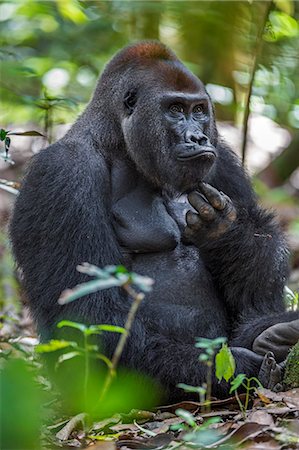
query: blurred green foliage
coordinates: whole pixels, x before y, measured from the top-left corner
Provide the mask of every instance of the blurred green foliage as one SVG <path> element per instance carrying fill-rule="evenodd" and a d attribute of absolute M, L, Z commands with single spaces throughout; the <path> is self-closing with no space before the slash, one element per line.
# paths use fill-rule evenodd
<path fill-rule="evenodd" d="M 0 5 L 0 21 L 1 94 L 2 106 L 0 120 L 4 127 L 12 123 L 45 121 L 45 99 L 55 98 L 54 122 L 59 123 L 72 121 L 88 101 L 99 72 L 115 51 L 134 40 L 151 38 L 158 39 L 173 48 L 188 66 L 207 83 L 216 105 L 218 117 L 237 121 L 245 106 L 247 89 L 250 81 L 253 59 L 257 50 L 257 40 L 269 2 L 259 1 L 211 1 L 203 2 L 181 1 L 65 0 L 44 1 L 40 0 L 1 0 Z M 291 0 L 277 0 L 272 2 L 263 35 L 251 101 L 251 109 L 266 115 L 287 126 L 299 128 L 299 88 L 298 65 L 299 43 L 299 3 Z"/>
<path fill-rule="evenodd" d="M 4 369 L 0 372 L 1 380 L 1 401 L 0 416 L 1 430 L 0 445 L 3 450 L 13 450 L 17 449 L 28 450 L 36 450 L 40 449 L 40 432 L 41 420 L 40 416 L 41 412 L 41 395 L 26 362 L 20 359 L 12 359 L 5 364 Z"/>

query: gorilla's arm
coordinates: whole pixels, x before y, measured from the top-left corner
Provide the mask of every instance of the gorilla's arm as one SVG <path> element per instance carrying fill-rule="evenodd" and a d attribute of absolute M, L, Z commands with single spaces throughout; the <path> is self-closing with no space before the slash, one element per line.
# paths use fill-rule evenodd
<path fill-rule="evenodd" d="M 267 328 L 278 322 L 287 322 L 299 317 L 298 312 L 285 312 L 283 300 L 283 289 L 288 272 L 287 258 L 288 254 L 283 237 L 271 214 L 261 209 L 257 204 L 249 182 L 238 161 L 229 149 L 224 147 L 219 150 L 219 157 L 215 171 L 208 180 L 211 185 L 229 196 L 224 213 L 218 206 L 215 216 L 205 222 L 205 226 L 200 225 L 197 231 L 193 229 L 193 241 L 200 247 L 202 256 L 211 272 L 219 289 L 227 303 L 232 319 L 233 338 L 232 345 L 240 345 L 251 349 L 253 342 L 258 335 Z M 218 233 L 212 228 L 217 219 L 218 220 Z M 196 216 L 190 215 L 191 222 Z M 189 219 L 189 231 L 192 224 Z M 222 215 L 222 222 L 218 219 Z"/>
<path fill-rule="evenodd" d="M 65 312 L 75 320 L 85 308 L 84 301 L 72 304 L 67 307 L 58 306 L 57 300 L 64 289 L 73 287 L 82 281 L 86 281 L 88 277 L 77 272 L 76 266 L 85 261 L 100 266 L 121 262 L 121 253 L 115 239 L 109 205 L 110 197 L 110 186 L 109 171 L 103 158 L 93 144 L 87 133 L 74 142 L 64 139 L 40 152 L 32 161 L 16 204 L 10 230 L 12 239 L 14 253 L 18 264 L 22 270 L 25 290 L 29 299 L 30 308 L 38 324 L 39 332 L 47 339 L 59 316 L 63 316 Z M 85 315 L 91 323 L 94 318 L 95 303 Z M 103 301 L 107 301 L 107 309 L 111 298 L 116 294 L 103 295 Z"/>

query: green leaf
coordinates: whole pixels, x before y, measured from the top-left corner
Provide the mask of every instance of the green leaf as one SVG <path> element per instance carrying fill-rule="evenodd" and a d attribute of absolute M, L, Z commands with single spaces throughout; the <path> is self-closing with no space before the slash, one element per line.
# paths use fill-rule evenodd
<path fill-rule="evenodd" d="M 5 129 L 0 129 L 0 140 L 3 141 L 4 141 L 7 135 L 8 131 L 3 130 Z"/>
<path fill-rule="evenodd" d="M 238 374 L 236 378 L 233 379 L 231 383 L 231 387 L 229 392 L 230 394 L 239 388 L 240 386 L 246 378 L 246 375 L 244 374 Z"/>
<path fill-rule="evenodd" d="M 203 361 L 201 362 L 207 361 L 209 360 L 209 356 L 207 354 L 203 353 L 204 354 L 200 354 L 199 357 L 199 361 Z"/>
<path fill-rule="evenodd" d="M 77 351 L 73 351 L 71 352 L 65 353 L 60 356 L 57 361 L 56 366 L 56 367 L 62 363 L 69 360 L 73 359 L 73 358 L 78 356 L 82 356 L 83 355 L 79 352 Z"/>
<path fill-rule="evenodd" d="M 37 131 L 31 130 L 30 131 L 20 132 L 9 132 L 9 135 L 22 136 L 37 136 L 44 137 L 44 135 Z"/>
<path fill-rule="evenodd" d="M 210 339 L 199 337 L 197 337 L 195 347 L 199 348 L 208 349 L 212 349 L 219 346 L 225 342 L 226 342 L 227 339 L 225 337 L 221 337 L 214 339 Z"/>
<path fill-rule="evenodd" d="M 67 304 L 73 301 L 92 293 L 105 289 L 113 287 L 121 286 L 124 281 L 118 280 L 114 277 L 110 277 L 109 279 L 103 280 L 99 279 L 90 281 L 79 285 L 72 289 L 68 289 L 64 291 L 58 301 L 59 304 L 62 305 Z"/>
<path fill-rule="evenodd" d="M 84 324 L 70 321 L 66 320 L 62 320 L 57 324 L 57 328 L 67 327 L 74 328 L 82 332 L 83 334 L 87 330 L 87 326 Z"/>
<path fill-rule="evenodd" d="M 51 340 L 47 343 L 42 344 L 38 344 L 35 348 L 36 353 L 46 353 L 55 351 L 63 349 L 71 346 L 72 347 L 76 347 L 77 344 L 75 342 L 62 340 Z"/>
<path fill-rule="evenodd" d="M 283 12 L 277 11 L 271 11 L 269 17 L 269 22 L 267 26 L 265 31 L 264 38 L 266 41 L 273 42 L 283 38 L 290 38 L 298 36 L 299 32 L 299 26 L 297 22 L 294 18 L 287 14 Z"/>
<path fill-rule="evenodd" d="M 102 331 L 119 333 L 123 334 L 126 333 L 126 329 L 122 327 L 111 325 L 106 324 L 102 324 L 100 325 L 93 325 L 88 327 L 87 332 L 88 335 L 97 334 L 102 332 Z"/>
<path fill-rule="evenodd" d="M 216 371 L 216 376 L 219 381 L 221 381 L 223 377 L 226 381 L 233 377 L 235 370 L 236 367 L 234 358 L 227 344 L 223 344 L 222 348 L 219 351 L 216 355 L 215 361 Z"/>
<path fill-rule="evenodd" d="M 185 422 L 192 427 L 196 427 L 196 424 L 194 416 L 188 411 L 181 408 L 180 408 L 175 411 L 176 415 L 184 419 Z"/>
<path fill-rule="evenodd" d="M 188 385 L 183 383 L 179 383 L 178 385 L 177 383 L 177 387 L 182 389 L 186 392 L 194 392 L 200 394 L 204 394 L 206 393 L 206 389 L 200 386 L 197 387 Z"/>
<path fill-rule="evenodd" d="M 154 283 L 154 280 L 151 278 L 146 276 L 142 276 L 138 274 L 133 272 L 132 274 L 131 272 L 131 277 L 132 283 L 136 285 L 138 288 L 144 292 L 150 292 Z"/>

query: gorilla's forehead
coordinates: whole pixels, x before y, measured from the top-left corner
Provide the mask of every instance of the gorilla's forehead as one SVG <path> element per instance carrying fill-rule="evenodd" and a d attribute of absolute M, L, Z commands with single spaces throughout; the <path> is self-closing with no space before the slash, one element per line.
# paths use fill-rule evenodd
<path fill-rule="evenodd" d="M 178 61 L 162 61 L 160 60 L 149 70 L 155 81 L 155 85 L 159 87 L 159 89 L 166 89 L 169 91 L 190 93 L 191 94 L 205 94 L 205 89 L 204 84 L 191 72 L 181 63 Z"/>

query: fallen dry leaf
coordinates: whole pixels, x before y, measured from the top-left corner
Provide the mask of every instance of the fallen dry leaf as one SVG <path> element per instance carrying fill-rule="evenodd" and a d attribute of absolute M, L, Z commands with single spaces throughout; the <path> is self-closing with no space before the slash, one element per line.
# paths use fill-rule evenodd
<path fill-rule="evenodd" d="M 173 404 L 164 406 L 160 406 L 156 409 L 161 412 L 165 412 L 165 411 L 174 413 L 178 409 L 184 409 L 188 411 L 194 412 L 207 406 L 203 403 L 190 401 L 184 401 L 177 403 Z M 231 397 L 221 400 L 212 400 L 210 404 L 210 408 L 217 407 L 238 407 L 238 403 L 235 397 Z M 239 397 L 242 402 L 245 398 L 245 394 L 240 394 Z"/>
<path fill-rule="evenodd" d="M 89 448 L 93 449 L 91 450 L 115 450 L 117 449 L 116 444 L 115 442 L 109 441 L 103 441 L 98 443 Z"/>
<path fill-rule="evenodd" d="M 267 425 L 271 427 L 274 426 L 274 421 L 272 417 L 269 413 L 264 410 L 257 410 L 249 413 L 247 417 L 247 421 L 255 423 L 262 425 Z"/>
<path fill-rule="evenodd" d="M 283 394 L 283 400 L 290 408 L 299 409 L 299 388 L 296 388 L 291 390 L 281 393 Z"/>

